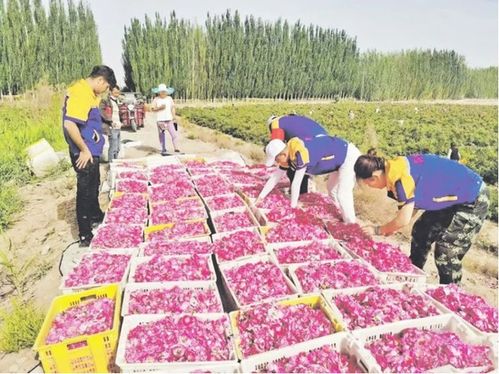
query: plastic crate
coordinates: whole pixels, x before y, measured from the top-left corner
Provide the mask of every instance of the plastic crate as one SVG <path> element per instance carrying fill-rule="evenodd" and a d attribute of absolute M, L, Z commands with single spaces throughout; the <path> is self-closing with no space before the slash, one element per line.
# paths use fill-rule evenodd
<path fill-rule="evenodd" d="M 301 247 L 309 245 L 314 242 L 318 242 L 333 247 L 331 248 L 342 255 L 342 259 L 348 260 L 352 258 L 348 251 L 347 251 L 337 243 L 334 239 L 330 238 L 330 239 L 315 240 L 311 240 L 300 242 L 269 243 L 266 243 L 266 248 L 272 259 L 274 261 L 287 272 L 290 265 L 294 265 L 292 263 L 286 264 L 280 263 L 277 257 L 276 250 L 287 247 Z M 303 264 L 304 262 L 294 263 L 295 264 Z M 328 259 L 323 261 L 329 261 Z"/>
<path fill-rule="evenodd" d="M 121 280 L 118 284 L 122 290 L 123 289 L 127 281 L 128 276 L 133 259 L 137 256 L 138 250 L 136 249 L 114 249 L 112 250 L 101 250 L 89 251 L 88 254 L 94 253 L 103 252 L 110 254 L 117 254 L 121 255 L 128 254 L 131 256 Z M 98 287 L 104 286 L 107 284 L 90 284 L 78 286 L 68 287 L 65 286 L 66 279 L 68 278 L 69 273 L 62 278 L 59 288 L 63 294 L 70 294 L 75 292 L 87 290 Z M 75 267 L 79 265 L 79 263 L 75 265 Z"/>
<path fill-rule="evenodd" d="M 288 272 L 291 279 L 295 285 L 299 293 L 308 293 L 304 291 L 297 275 L 296 274 L 296 270 L 301 267 L 310 263 L 315 264 L 322 264 L 329 263 L 334 264 L 347 261 L 348 262 L 355 261 L 359 262 L 357 260 L 344 259 L 334 260 L 315 261 L 306 263 L 294 264 L 288 266 Z M 383 282 L 378 273 L 369 268 L 374 276 L 378 281 L 380 285 L 384 283 Z M 312 292 L 321 292 L 319 289 Z M 365 288 L 363 287 L 354 287 L 357 288 Z M 364 265 L 361 261 L 360 264 Z"/>
<path fill-rule="evenodd" d="M 33 349 L 37 351 L 44 370 L 46 372 L 106 372 L 115 370 L 114 363 L 120 325 L 120 315 L 121 293 L 117 285 L 110 285 L 86 291 L 56 297 L 52 302 L 36 340 Z M 112 329 L 97 334 L 74 337 L 55 344 L 45 344 L 45 340 L 50 330 L 52 323 L 56 315 L 78 305 L 87 300 L 97 298 L 109 298 L 114 299 L 115 305 Z"/>
<path fill-rule="evenodd" d="M 357 254 L 346 246 L 339 242 L 342 246 L 353 258 L 358 259 L 363 261 L 378 272 L 384 283 L 413 283 L 422 284 L 426 283 L 426 273 L 422 270 L 413 265 L 412 266 L 414 273 L 392 272 L 382 272 L 377 269 L 365 259 Z"/>
<path fill-rule="evenodd" d="M 228 194 L 213 196 L 203 198 L 205 204 L 208 209 L 208 211 L 213 212 L 221 212 L 225 213 L 235 211 L 233 210 L 243 208 L 247 209 L 247 205 L 245 201 L 237 194 L 233 192 Z M 236 207 L 225 209 L 213 209 L 210 203 L 212 200 L 220 197 L 230 197 L 239 199 L 241 203 L 241 205 Z"/>
<path fill-rule="evenodd" d="M 132 283 L 143 283 L 141 284 L 149 283 L 153 282 L 137 282 L 134 280 L 135 274 L 139 265 L 147 262 L 151 260 L 154 256 L 146 256 L 144 257 L 137 257 L 132 259 L 130 267 L 130 271 L 129 282 Z M 208 261 L 208 265 L 210 270 L 212 274 L 212 278 L 209 280 L 203 280 L 201 281 L 216 282 L 216 274 L 214 268 L 212 257 L 211 255 L 198 255 L 201 257 L 206 257 Z M 185 258 L 192 257 L 192 255 L 164 255 L 160 257 L 173 258 Z M 197 282 L 201 280 L 193 280 L 192 281 L 193 282 Z M 191 281 L 181 281 L 184 282 L 192 282 Z M 165 283 L 164 281 L 160 283 Z"/>
<path fill-rule="evenodd" d="M 217 225 L 215 221 L 215 219 L 226 214 L 235 213 L 247 213 L 249 216 L 253 224 L 254 225 L 250 226 L 241 227 L 235 230 L 230 230 L 233 231 L 237 231 L 241 229 L 247 229 L 255 227 L 259 227 L 259 224 L 257 220 L 252 213 L 247 207 L 243 207 L 239 208 L 235 208 L 231 210 L 228 211 L 210 212 L 211 222 L 212 220 L 214 231 L 215 229 L 215 233 L 228 232 L 226 231 L 222 231 Z"/>
<path fill-rule="evenodd" d="M 204 222 L 204 227 L 205 231 L 203 234 L 199 234 L 192 236 L 187 236 L 179 238 L 170 239 L 165 237 L 165 240 L 169 240 L 171 241 L 184 239 L 188 240 L 189 239 L 205 237 L 211 235 L 211 230 L 207 224 L 205 219 L 199 219 L 195 220 L 182 221 L 187 223 Z M 165 223 L 167 224 L 162 224 L 146 227 L 144 230 L 144 235 L 145 241 L 148 241 L 149 235 L 154 232 L 161 231 L 167 229 L 171 229 L 175 223 Z"/>
<path fill-rule="evenodd" d="M 461 321 L 471 330 L 476 334 L 486 336 L 499 342 L 499 334 L 496 332 L 485 332 L 480 330 L 462 317 L 447 307 L 446 305 L 434 298 L 430 295 L 426 293 L 426 290 L 439 288 L 442 285 L 433 285 L 426 284 L 422 285 L 417 285 L 418 289 L 426 295 L 439 310 L 443 310 L 450 314 L 453 314 Z"/>
<path fill-rule="evenodd" d="M 223 286 L 227 289 L 228 293 L 232 299 L 234 305 L 239 309 L 243 307 L 247 307 L 252 305 L 259 304 L 276 300 L 280 300 L 287 299 L 294 296 L 297 292 L 296 288 L 279 266 L 271 260 L 267 254 L 262 254 L 249 257 L 245 259 L 241 259 L 225 262 L 218 265 L 222 274 L 222 280 Z M 289 289 L 293 293 L 276 297 L 270 297 L 265 299 L 259 300 L 253 303 L 243 305 L 238 299 L 237 296 L 226 279 L 224 272 L 229 269 L 251 263 L 256 263 L 259 262 L 268 262 L 274 264 L 280 270 Z"/>
<path fill-rule="evenodd" d="M 265 245 L 258 229 L 253 227 L 246 228 L 241 228 L 241 229 L 228 232 L 224 232 L 215 234 L 212 234 L 213 243 L 217 243 L 215 242 L 222 240 L 231 235 L 240 231 L 251 231 L 258 235 L 263 246 L 265 251 L 250 255 L 239 257 L 233 260 L 229 261 L 220 260 L 215 252 L 214 252 L 216 260 L 218 264 L 230 262 L 243 260 L 251 258 L 255 256 L 267 254 L 266 250 Z"/>
<path fill-rule="evenodd" d="M 267 235 L 270 229 L 271 229 L 278 226 L 280 224 L 269 224 L 271 225 L 262 226 L 260 227 L 260 231 L 265 243 L 272 246 L 277 246 L 285 244 L 287 245 L 291 244 L 302 245 L 309 243 L 312 241 L 317 240 L 321 241 L 324 240 L 334 240 L 329 233 L 325 229 L 324 232 L 326 235 L 326 237 L 322 239 L 310 239 L 297 241 L 281 242 L 271 242 L 267 241 Z M 349 251 L 346 252 L 350 253 Z"/>
<path fill-rule="evenodd" d="M 357 330 L 351 333 L 359 342 L 365 351 L 366 363 L 369 372 L 376 373 L 383 373 L 382 369 L 368 350 L 365 345 L 378 339 L 387 334 L 397 334 L 403 330 L 409 328 L 415 328 L 434 331 L 449 331 L 455 333 L 463 341 L 469 344 L 479 344 L 488 345 L 492 348 L 490 358 L 494 366 L 494 372 L 498 369 L 497 347 L 497 341 L 492 341 L 488 338 L 483 336 L 477 335 L 454 315 L 447 314 L 430 318 L 402 321 L 367 330 Z M 484 367 L 480 367 L 460 369 L 448 365 L 446 366 L 432 369 L 431 372 L 483 372 Z"/>
<path fill-rule="evenodd" d="M 123 320 L 116 357 L 116 364 L 121 368 L 122 372 L 155 372 L 155 371 L 167 373 L 172 372 L 179 372 L 186 373 L 200 368 L 205 370 L 211 368 L 217 372 L 226 372 L 235 373 L 239 368 L 239 364 L 234 353 L 234 359 L 225 361 L 203 362 L 175 362 L 157 363 L 153 362 L 143 363 L 127 363 L 125 359 L 126 344 L 130 330 L 139 325 L 145 324 L 149 322 L 157 321 L 165 317 L 165 314 L 157 315 L 140 315 L 126 316 Z M 206 320 L 212 320 L 217 319 L 223 316 L 228 317 L 223 313 L 212 313 L 210 314 L 196 314 L 196 317 Z M 235 351 L 234 342 L 229 322 L 227 319 L 227 337 L 234 351 Z M 175 314 L 180 317 L 183 314 Z"/>
<path fill-rule="evenodd" d="M 275 304 L 283 306 L 288 306 L 304 304 L 316 309 L 320 308 L 331 322 L 335 332 L 339 332 L 344 331 L 344 329 L 340 322 L 322 296 L 318 294 L 313 294 L 300 297 L 292 297 L 285 300 L 276 301 Z M 241 313 L 240 309 L 229 313 L 232 329 L 234 333 L 234 340 L 236 349 L 236 353 L 239 359 L 243 359 L 248 358 L 243 356 L 242 350 L 240 344 L 239 330 L 237 321 L 240 313 Z M 244 308 L 248 310 L 252 308 Z"/>
<path fill-rule="evenodd" d="M 332 335 L 329 335 L 275 350 L 252 356 L 246 359 L 241 359 L 241 364 L 242 372 L 247 373 L 253 373 L 255 372 L 264 373 L 268 364 L 277 362 L 283 359 L 288 358 L 303 353 L 307 353 L 326 346 L 330 346 L 337 352 L 350 355 L 354 357 L 357 364 L 360 368 L 367 372 L 365 352 L 360 346 L 358 342 L 349 334 L 344 332 L 340 332 Z"/>
<path fill-rule="evenodd" d="M 335 304 L 334 299 L 339 295 L 355 295 L 365 291 L 370 288 L 377 287 L 385 289 L 393 289 L 401 291 L 405 288 L 409 288 L 411 293 L 412 294 L 421 296 L 428 301 L 428 303 L 433 305 L 429 297 L 409 284 L 405 284 L 396 284 L 373 286 L 351 288 L 339 290 L 326 290 L 322 292 L 323 296 L 330 307 L 338 317 L 342 325 L 348 330 L 350 330 L 345 322 L 344 322 L 342 314 Z M 359 329 L 355 329 L 350 331 L 374 331 L 381 325 Z M 437 311 L 442 315 L 449 314 L 445 309 L 436 306 Z M 401 321 L 397 321 L 383 324 L 383 326 L 389 326 L 401 322 L 410 321 L 408 320 Z M 430 320 L 439 316 L 427 316 L 429 317 L 419 318 L 416 320 Z"/>
<path fill-rule="evenodd" d="M 184 282 L 180 281 L 178 282 L 162 282 L 140 283 L 131 283 L 127 284 L 124 293 L 121 314 L 122 316 L 131 315 L 135 315 L 130 313 L 129 312 L 130 298 L 132 293 L 140 290 L 145 291 L 159 289 L 170 289 L 174 287 L 179 287 L 185 289 L 195 289 L 206 290 L 210 289 L 214 290 L 216 295 L 219 306 L 219 311 L 217 312 L 223 313 L 223 305 L 215 282 L 203 281 L 188 281 Z"/>

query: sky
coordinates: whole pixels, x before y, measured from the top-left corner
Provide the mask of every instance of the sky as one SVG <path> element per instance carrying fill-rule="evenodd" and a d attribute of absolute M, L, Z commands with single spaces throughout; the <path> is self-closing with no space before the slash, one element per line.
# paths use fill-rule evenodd
<path fill-rule="evenodd" d="M 98 28 L 104 64 L 111 66 L 115 71 L 118 81 L 123 82 L 123 70 L 121 62 L 121 44 L 124 26 L 129 24 L 132 17 L 143 19 L 146 13 L 153 17 L 156 11 L 163 17 L 168 17 L 174 9 L 178 18 L 185 18 L 203 24 L 207 13 L 220 14 L 229 9 L 233 11 L 238 10 L 242 16 L 251 15 L 271 21 L 283 18 L 293 23 L 299 19 L 305 24 L 313 24 L 328 28 L 343 29 L 351 36 L 356 36 L 360 51 L 373 50 L 390 52 L 416 48 L 452 49 L 464 56 L 468 65 L 472 67 L 498 66 L 498 0 L 139 0 L 85 0 L 93 12 Z"/>

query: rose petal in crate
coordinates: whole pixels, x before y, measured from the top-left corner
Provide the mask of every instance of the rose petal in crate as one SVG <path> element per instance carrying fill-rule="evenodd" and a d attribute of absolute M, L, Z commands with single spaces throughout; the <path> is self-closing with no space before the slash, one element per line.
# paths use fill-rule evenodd
<path fill-rule="evenodd" d="M 120 224 L 110 224 L 108 225 L 104 225 L 99 227 L 96 234 L 91 242 L 91 247 L 94 248 L 110 249 L 115 248 L 136 248 L 143 240 L 142 226 L 138 225 Z"/>
<path fill-rule="evenodd" d="M 213 280 L 214 275 L 209 265 L 210 256 L 191 255 L 193 256 L 180 256 L 176 257 L 164 256 L 154 256 L 146 262 L 138 265 L 133 276 L 133 282 L 155 282 L 182 281 Z"/>
<path fill-rule="evenodd" d="M 140 180 L 126 179 L 121 179 L 116 181 L 116 191 L 120 192 L 129 193 L 147 193 L 148 187 L 147 181 Z"/>
<path fill-rule="evenodd" d="M 106 213 L 104 224 L 145 224 L 148 218 L 147 211 L 148 210 L 144 207 L 136 209 L 126 208 L 114 208 Z"/>
<path fill-rule="evenodd" d="M 186 255 L 197 254 L 201 255 L 206 254 L 211 254 L 213 251 L 213 243 L 202 242 L 196 241 L 190 241 L 151 241 L 146 243 L 144 249 L 144 256 L 161 255 Z"/>
<path fill-rule="evenodd" d="M 147 209 L 147 197 L 143 194 L 139 194 L 126 193 L 114 195 L 111 201 L 109 210 L 116 209 L 131 209 L 135 210 L 142 209 Z"/>
<path fill-rule="evenodd" d="M 247 230 L 241 230 L 221 238 L 213 243 L 213 249 L 218 261 L 231 261 L 243 257 L 261 253 L 265 253 L 265 248 L 260 237 L 256 232 Z"/>
<path fill-rule="evenodd" d="M 245 207 L 243 200 L 236 194 L 233 193 L 228 195 L 216 196 L 207 198 L 206 201 L 208 208 L 212 211 L 218 211 L 231 209 Z"/>
<path fill-rule="evenodd" d="M 228 212 L 222 215 L 218 216 L 212 218 L 215 228 L 219 232 L 224 232 L 233 231 L 242 228 L 257 226 L 256 225 L 253 220 L 248 211 L 242 212 Z"/>
<path fill-rule="evenodd" d="M 267 232 L 266 237 L 267 242 L 273 243 L 298 241 L 315 240 L 327 239 L 328 235 L 324 228 L 318 225 L 302 223 L 290 220 L 291 221 L 284 221 L 284 223 L 272 228 Z"/>
<path fill-rule="evenodd" d="M 311 243 L 297 246 L 288 246 L 276 249 L 274 251 L 279 264 L 286 264 L 301 263 L 315 261 L 332 260 L 341 259 L 342 255 L 336 249 L 332 247 L 330 243 L 325 243 L 317 241 L 312 241 Z"/>

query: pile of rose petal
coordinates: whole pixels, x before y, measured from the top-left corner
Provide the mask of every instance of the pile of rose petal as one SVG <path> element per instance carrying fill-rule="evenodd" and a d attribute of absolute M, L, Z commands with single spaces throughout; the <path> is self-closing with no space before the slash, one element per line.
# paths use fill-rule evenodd
<path fill-rule="evenodd" d="M 270 262 L 260 261 L 255 263 L 247 263 L 227 269 L 223 270 L 227 282 L 229 287 L 234 293 L 236 298 L 241 305 L 247 305 L 270 298 L 276 298 L 294 294 L 287 284 L 283 272 L 274 264 Z"/>
<path fill-rule="evenodd" d="M 223 308 L 217 295 L 218 291 L 216 288 L 185 288 L 174 286 L 169 288 L 157 288 L 133 291 L 130 295 L 130 299 L 128 309 L 128 314 L 154 314 L 177 313 L 223 313 Z"/>
<path fill-rule="evenodd" d="M 176 315 L 168 315 L 158 320 L 141 324 L 131 329 L 128 334 L 125 351 L 125 360 L 129 363 L 196 362 L 219 361 L 226 361 L 234 359 L 234 352 L 228 336 L 229 326 L 226 316 L 211 320 L 193 315 Z"/>
<path fill-rule="evenodd" d="M 313 241 L 308 244 L 282 247 L 274 250 L 277 259 L 279 264 L 288 264 L 310 262 L 315 261 L 332 260 L 341 259 L 342 255 L 328 243 L 326 243 L 315 241 Z"/>
<path fill-rule="evenodd" d="M 329 345 L 325 345 L 319 348 L 306 352 L 302 352 L 293 356 L 280 359 L 267 364 L 257 373 L 362 373 L 364 372 L 357 364 L 354 357 L 336 351 Z"/>
<path fill-rule="evenodd" d="M 295 269 L 296 276 L 302 288 L 306 293 L 317 292 L 326 289 L 338 289 L 376 285 L 380 283 L 375 276 L 367 266 L 360 262 L 353 260 L 351 261 L 339 261 L 335 263 L 329 262 L 313 262 L 302 265 Z"/>
<path fill-rule="evenodd" d="M 83 335 L 91 335 L 112 329 L 115 303 L 114 300 L 107 298 L 100 298 L 89 301 L 85 301 L 78 305 L 71 307 L 56 315 L 53 321 L 47 336 L 45 340 L 45 344 L 55 344 L 71 338 Z"/>
<path fill-rule="evenodd" d="M 372 287 L 357 294 L 349 295 L 337 295 L 333 301 L 340 312 L 347 328 L 352 330 L 376 326 L 403 320 L 415 319 L 438 315 L 439 313 L 428 298 L 423 295 L 412 293 L 408 287 L 400 290 L 390 288 Z"/>
<path fill-rule="evenodd" d="M 190 238 L 209 235 L 210 233 L 206 225 L 206 221 L 203 220 L 199 221 L 181 221 L 173 223 L 172 225 L 153 232 L 149 234 L 147 239 L 150 241 L 158 240 L 162 241 L 167 240 L 173 240 L 185 238 Z"/>
<path fill-rule="evenodd" d="M 100 285 L 121 282 L 126 271 L 131 257 L 129 254 L 112 254 L 105 252 L 93 252 L 85 255 L 76 267 L 71 270 L 66 277 L 64 285 L 66 287 L 76 287 L 95 284 Z"/>
<path fill-rule="evenodd" d="M 296 220 L 286 220 L 277 226 L 270 229 L 266 235 L 266 239 L 268 243 L 291 242 L 300 241 L 317 240 L 328 239 L 328 235 L 322 226 Z"/>
<path fill-rule="evenodd" d="M 444 305 L 449 309 L 470 323 L 481 331 L 489 333 L 498 333 L 498 309 L 489 305 L 484 299 L 478 296 L 467 293 L 458 286 L 454 284 L 450 284 L 433 289 L 428 289 L 426 293 Z"/>
<path fill-rule="evenodd" d="M 241 310 L 237 318 L 237 323 L 241 341 L 241 347 L 244 358 L 246 357 L 284 347 L 334 333 L 334 328 L 328 318 L 321 309 L 314 309 L 308 305 L 302 304 L 287 306 L 282 306 L 275 304 L 260 304 L 252 308 Z"/>
<path fill-rule="evenodd" d="M 213 245 L 213 250 L 217 257 L 217 260 L 221 262 L 225 261 L 229 261 L 248 256 L 265 253 L 265 248 L 259 235 L 254 231 L 246 230 L 242 230 L 230 234 L 216 241 Z"/>
<path fill-rule="evenodd" d="M 154 240 L 146 243 L 145 242 L 143 256 L 164 255 L 190 255 L 197 254 L 201 255 L 206 254 L 211 254 L 213 250 L 213 245 L 212 243 L 189 240 L 183 241 L 166 241 Z"/>
<path fill-rule="evenodd" d="M 209 265 L 210 259 L 208 256 L 193 255 L 191 256 L 154 256 L 147 261 L 138 265 L 133 276 L 133 281 L 138 282 L 160 282 L 181 281 L 214 280 L 214 275 Z"/>
<path fill-rule="evenodd" d="M 490 359 L 491 348 L 484 345 L 470 345 L 463 342 L 455 333 L 442 331 L 432 331 L 409 328 L 395 335 L 387 334 L 376 340 L 366 346 L 374 357 L 384 372 L 406 373 L 411 372 L 426 372 L 433 369 L 448 365 L 461 369 L 476 367 L 486 367 L 481 372 L 487 372 L 493 369 L 493 365 Z"/>
<path fill-rule="evenodd" d="M 238 229 L 252 227 L 256 225 L 251 216 L 249 212 L 245 210 L 246 211 L 240 212 L 228 212 L 218 216 L 212 218 L 215 228 L 217 232 L 226 232 L 233 231 Z"/>
<path fill-rule="evenodd" d="M 107 225 L 103 225 L 99 227 L 96 234 L 92 240 L 91 244 L 92 248 L 112 249 L 131 248 L 135 248 L 139 246 L 139 244 L 143 242 L 143 229 L 141 225 L 118 224 L 111 224 Z"/>

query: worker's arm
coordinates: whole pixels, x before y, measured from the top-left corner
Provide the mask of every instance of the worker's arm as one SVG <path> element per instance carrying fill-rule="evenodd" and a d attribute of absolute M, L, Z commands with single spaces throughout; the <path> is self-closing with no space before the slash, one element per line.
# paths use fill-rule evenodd
<path fill-rule="evenodd" d="M 306 169 L 304 166 L 303 168 L 296 170 L 293 179 L 291 186 L 291 206 L 292 208 L 296 208 L 297 206 L 300 193 L 300 190 L 303 179 L 305 175 Z"/>
<path fill-rule="evenodd" d="M 84 169 L 87 165 L 89 161 L 93 163 L 92 155 L 90 151 L 84 141 L 82 137 L 78 127 L 74 122 L 65 119 L 64 123 L 64 127 L 68 135 L 80 151 L 79 157 L 76 162 L 76 167 L 79 169 Z"/>
<path fill-rule="evenodd" d="M 282 177 L 286 175 L 286 170 L 283 170 L 279 168 L 269 177 L 264 187 L 260 193 L 255 203 L 255 205 L 256 205 L 268 195 L 278 183 Z"/>
<path fill-rule="evenodd" d="M 379 227 L 379 234 L 382 235 L 388 236 L 392 234 L 410 223 L 414 210 L 415 205 L 414 202 L 403 205 L 398 212 L 398 213 L 394 219 L 386 224 Z"/>

